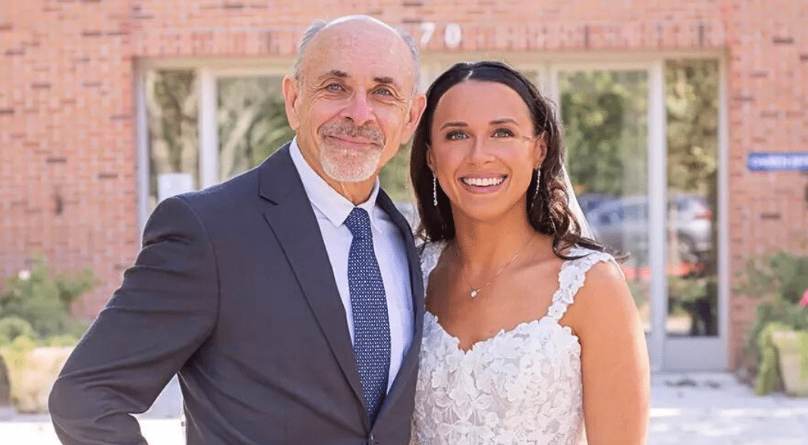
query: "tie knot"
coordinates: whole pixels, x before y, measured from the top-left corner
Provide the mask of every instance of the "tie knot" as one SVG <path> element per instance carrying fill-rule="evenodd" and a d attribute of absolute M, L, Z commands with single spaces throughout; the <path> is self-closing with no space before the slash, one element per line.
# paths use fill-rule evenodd
<path fill-rule="evenodd" d="M 345 224 L 355 238 L 372 238 L 369 215 L 367 211 L 356 206 L 351 212 L 345 221 Z"/>

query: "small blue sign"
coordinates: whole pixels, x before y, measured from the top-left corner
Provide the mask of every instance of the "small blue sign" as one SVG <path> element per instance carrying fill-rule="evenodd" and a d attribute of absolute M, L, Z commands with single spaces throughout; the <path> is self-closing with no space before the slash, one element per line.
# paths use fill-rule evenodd
<path fill-rule="evenodd" d="M 808 152 L 774 153 L 754 152 L 747 155 L 747 166 L 750 171 L 808 171 Z"/>

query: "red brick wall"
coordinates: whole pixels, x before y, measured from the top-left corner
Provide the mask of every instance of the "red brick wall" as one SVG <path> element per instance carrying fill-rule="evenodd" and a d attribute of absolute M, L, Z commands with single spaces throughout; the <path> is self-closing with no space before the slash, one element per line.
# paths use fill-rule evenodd
<path fill-rule="evenodd" d="M 122 269 L 132 262 L 138 249 L 137 192 L 132 90 L 133 60 L 140 57 L 220 57 L 293 56 L 298 36 L 313 19 L 356 13 L 370 14 L 393 24 L 405 25 L 419 42 L 422 22 L 436 23 L 435 36 L 422 51 L 626 51 L 723 50 L 728 56 L 729 165 L 730 219 L 729 230 L 731 275 L 740 270 L 746 257 L 772 248 L 805 249 L 808 215 L 805 198 L 806 176 L 794 173 L 748 173 L 745 155 L 752 151 L 808 151 L 808 15 L 808 2 L 791 0 L 640 0 L 518 1 L 491 0 L 439 2 L 412 0 L 387 1 L 119 0 L 5 0 L 0 3 L 0 223 L 0 276 L 15 273 L 37 254 L 43 255 L 61 271 L 91 266 L 106 283 L 75 308 L 77 313 L 93 317 L 120 281 Z M 744 330 L 753 313 L 753 303 L 743 298 L 732 298 L 730 362 L 735 365 Z M 449 21 L 462 25 L 463 39 L 458 48 L 445 48 L 440 37 Z"/>
<path fill-rule="evenodd" d="M 747 258 L 774 249 L 808 253 L 808 175 L 789 172 L 766 173 L 749 172 L 746 167 L 746 154 L 755 151 L 808 151 L 808 26 L 808 2 L 791 0 L 751 1 L 736 0 L 727 3 L 726 11 L 729 63 L 728 67 L 729 155 L 729 238 L 731 275 L 742 271 Z M 732 365 L 738 364 L 740 345 L 744 342 L 745 329 L 754 318 L 755 301 L 742 297 L 733 297 L 731 306 L 730 357 Z"/>
<path fill-rule="evenodd" d="M 120 280 L 122 270 L 131 263 L 137 250 L 138 228 L 136 212 L 135 147 L 133 143 L 132 56 L 129 47 L 129 16 L 126 1 L 4 0 L 0 5 L 0 181 L 0 275 L 7 276 L 27 266 L 35 255 L 44 257 L 57 269 L 62 271 L 91 267 L 106 283 L 93 295 L 76 305 L 76 311 L 86 316 L 95 314 Z"/>

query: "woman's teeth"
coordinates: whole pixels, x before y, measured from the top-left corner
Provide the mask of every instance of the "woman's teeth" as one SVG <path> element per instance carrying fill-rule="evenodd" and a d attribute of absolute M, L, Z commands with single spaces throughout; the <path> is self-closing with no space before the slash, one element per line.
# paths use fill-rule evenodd
<path fill-rule="evenodd" d="M 460 178 L 464 184 L 479 187 L 484 187 L 495 186 L 501 184 L 505 179 L 504 177 L 500 177 L 492 178 Z"/>

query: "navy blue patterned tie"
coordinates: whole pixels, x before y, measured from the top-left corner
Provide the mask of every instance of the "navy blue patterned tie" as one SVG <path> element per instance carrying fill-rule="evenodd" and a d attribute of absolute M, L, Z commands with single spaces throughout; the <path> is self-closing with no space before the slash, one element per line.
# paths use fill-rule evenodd
<path fill-rule="evenodd" d="M 374 251 L 369 215 L 365 210 L 357 207 L 353 209 L 345 222 L 353 237 L 348 258 L 348 278 L 354 328 L 354 352 L 366 402 L 370 421 L 374 421 L 386 394 L 390 361 L 390 334 L 387 305 L 382 278 Z"/>

